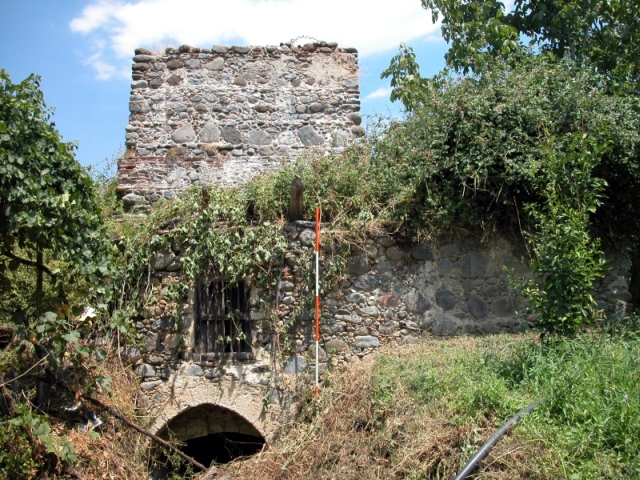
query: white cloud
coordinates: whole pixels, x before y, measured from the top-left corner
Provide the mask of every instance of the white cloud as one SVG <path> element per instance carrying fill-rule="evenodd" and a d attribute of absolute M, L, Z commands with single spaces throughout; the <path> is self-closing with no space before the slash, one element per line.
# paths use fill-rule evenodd
<path fill-rule="evenodd" d="M 120 2 L 105 0 L 99 0 L 96 4 L 90 5 L 84 8 L 82 16 L 72 20 L 70 24 L 72 31 L 76 32 L 87 33 L 108 23 L 115 9 L 122 6 Z"/>
<path fill-rule="evenodd" d="M 392 91 L 392 87 L 381 87 L 379 88 L 373 92 L 367 95 L 363 100 L 364 101 L 372 100 L 380 98 L 385 98 L 389 97 Z"/>
<path fill-rule="evenodd" d="M 362 57 L 395 49 L 399 43 L 427 37 L 440 28 L 431 24 L 431 14 L 421 7 L 419 0 L 324 0 L 320 3 L 316 0 L 141 0 L 137 1 L 98 0 L 84 8 L 81 15 L 69 22 L 72 31 L 107 41 L 108 48 L 103 52 L 114 61 L 128 64 L 135 48 L 140 47 L 161 49 L 168 45 L 187 44 L 205 48 L 215 44 L 274 45 L 303 35 L 330 42 L 334 41 L 345 47 L 357 47 Z"/>
<path fill-rule="evenodd" d="M 93 67 L 96 72 L 96 76 L 98 79 L 105 80 L 112 78 L 116 74 L 117 70 L 115 66 L 104 62 L 101 58 L 101 53 L 97 52 L 90 57 L 86 60 L 85 64 Z"/>

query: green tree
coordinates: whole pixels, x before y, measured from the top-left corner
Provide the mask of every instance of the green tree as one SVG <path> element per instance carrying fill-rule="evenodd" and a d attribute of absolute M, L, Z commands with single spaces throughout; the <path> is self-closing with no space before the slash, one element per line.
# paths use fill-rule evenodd
<path fill-rule="evenodd" d="M 554 54 L 558 59 L 567 55 L 573 60 L 587 63 L 600 72 L 621 80 L 629 79 L 635 82 L 640 74 L 638 55 L 640 48 L 640 2 L 633 0 L 516 0 L 512 11 L 506 11 L 504 3 L 494 0 L 421 0 L 423 7 L 431 10 L 434 23 L 441 19 L 443 38 L 452 45 L 446 56 L 448 65 L 465 72 L 483 67 L 486 55 L 509 57 L 523 49 L 522 36 L 529 39 L 530 45 Z"/>
<path fill-rule="evenodd" d="M 12 83 L 6 71 L 0 69 L 0 323 L 18 323 L 17 339 L 0 358 L 0 431 L 10 432 L 0 436 L 0 450 L 9 451 L 11 455 L 0 458 L 0 473 L 29 479 L 38 472 L 36 459 L 47 452 L 66 462 L 76 461 L 73 447 L 65 438 L 59 439 L 54 435 L 46 412 L 51 385 L 65 383 L 70 374 L 61 375 L 61 369 L 72 365 L 76 388 L 92 389 L 96 382 L 109 383 L 100 378 L 92 378 L 88 365 L 105 359 L 104 340 L 99 346 L 91 344 L 91 338 L 108 336 L 111 325 L 92 308 L 85 308 L 98 298 L 103 302 L 108 301 L 110 288 L 107 276 L 112 273 L 111 248 L 102 220 L 94 181 L 74 157 L 74 144 L 64 142 L 50 120 L 51 110 L 46 107 L 39 84 L 39 77 L 33 74 L 19 84 Z M 36 413 L 32 407 L 34 403 L 41 409 Z"/>
<path fill-rule="evenodd" d="M 21 265 L 37 270 L 36 294 L 42 295 L 44 273 L 49 277 L 62 296 L 65 280 L 56 274 L 56 269 L 47 264 L 46 259 L 55 259 L 58 265 L 65 264 L 77 273 L 88 275 L 106 273 L 108 254 L 107 246 L 97 205 L 93 181 L 84 169 L 74 158 L 74 143 L 65 143 L 50 121 L 51 110 L 46 107 L 39 85 L 39 76 L 32 75 L 19 84 L 12 83 L 6 71 L 0 72 L 0 270 L 15 270 Z"/>
<path fill-rule="evenodd" d="M 516 0 L 512 11 L 506 11 L 504 3 L 494 0 L 421 0 L 423 7 L 431 10 L 433 21 L 441 20 L 443 37 L 451 46 L 446 58 L 449 71 L 431 80 L 420 78 L 412 50 L 403 45 L 382 77 L 390 77 L 393 88 L 392 98 L 401 100 L 410 113 L 434 101 L 432 93 L 451 83 L 450 70 L 472 76 L 480 87 L 485 78 L 500 83 L 504 72 L 514 83 L 513 96 L 523 97 L 517 90 L 520 77 L 508 72 L 521 72 L 537 57 L 537 68 L 552 72 L 554 62 L 568 72 L 551 85 L 543 80 L 535 96 L 526 98 L 529 103 L 518 110 L 532 112 L 529 117 L 516 117 L 526 125 L 539 113 L 532 107 L 553 108 L 544 114 L 557 127 L 567 120 L 561 128 L 553 128 L 547 132 L 553 136 L 574 132 L 587 132 L 597 141 L 608 145 L 595 166 L 593 175 L 606 181 L 605 200 L 595 213 L 590 213 L 590 230 L 606 244 L 629 249 L 632 257 L 632 278 L 631 291 L 634 304 L 640 304 L 640 224 L 635 206 L 639 203 L 640 171 L 638 140 L 639 117 L 638 84 L 640 69 L 637 53 L 640 49 L 640 21 L 637 15 L 640 5 L 637 0 L 590 1 L 564 0 L 549 2 L 545 0 Z M 476 157 L 481 165 L 491 164 L 495 155 L 488 149 L 459 145 L 455 155 L 472 156 L 457 167 L 463 168 Z M 539 99 L 569 99 L 574 86 L 582 93 L 572 98 L 579 104 L 573 105 L 567 102 L 540 104 Z M 527 135 L 529 152 L 535 157 L 541 145 L 538 135 Z M 508 137 L 522 134 L 522 127 L 516 122 L 501 133 Z M 472 140 L 473 131 L 460 131 L 467 122 L 462 122 L 457 143 Z M 519 192 L 532 190 L 516 176 L 512 187 Z M 527 163 L 516 153 L 512 173 L 521 170 Z M 587 91 L 582 90 L 585 84 L 575 80 L 587 72 L 592 74 Z M 489 128 L 483 135 L 491 135 L 491 122 L 482 121 Z M 535 85 L 524 84 L 521 89 L 536 89 Z M 603 107 L 593 107 L 596 97 Z M 485 138 L 475 138 L 478 143 L 484 144 Z M 547 129 L 548 121 L 537 124 Z M 504 146 L 497 145 L 497 151 L 504 151 Z M 474 211 L 475 200 L 469 206 Z M 575 116 L 581 110 L 583 117 Z"/>
<path fill-rule="evenodd" d="M 419 92 L 400 98 L 412 102 L 412 112 L 404 122 L 394 124 L 376 144 L 377 159 L 387 178 L 397 179 L 390 183 L 389 195 L 394 198 L 395 210 L 405 218 L 405 227 L 411 230 L 453 228 L 518 231 L 534 231 L 537 226 L 552 225 L 524 211 L 523 206 L 530 203 L 543 210 L 549 199 L 547 186 L 551 181 L 551 170 L 543 168 L 550 141 L 559 158 L 572 154 L 570 138 L 587 134 L 596 147 L 589 163 L 589 178 L 605 180 L 606 186 L 597 209 L 580 210 L 575 225 L 583 225 L 586 217 L 589 221 L 585 237 L 601 239 L 603 247 L 638 249 L 640 235 L 640 216 L 636 207 L 640 190 L 640 98 L 623 90 L 611 95 L 608 89 L 609 77 L 565 58 L 559 61 L 551 54 L 526 54 L 516 62 L 496 57 L 488 58 L 482 73 L 460 77 L 448 70 L 431 79 L 421 79 Z M 633 285 L 638 285 L 640 256 L 633 257 Z M 596 252 L 585 243 L 584 252 Z"/>

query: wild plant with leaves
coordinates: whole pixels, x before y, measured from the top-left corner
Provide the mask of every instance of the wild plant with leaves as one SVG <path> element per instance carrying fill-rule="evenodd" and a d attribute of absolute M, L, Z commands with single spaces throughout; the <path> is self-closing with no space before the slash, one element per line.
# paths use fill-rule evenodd
<path fill-rule="evenodd" d="M 22 467 L 5 456 L 0 461 L 0 471 L 9 476 L 16 475 L 28 478 L 35 458 L 42 455 L 51 457 L 54 467 L 60 460 L 71 463 L 76 459 L 73 448 L 64 438 L 53 435 L 47 414 L 53 393 L 65 396 L 87 392 L 99 387 L 95 383 L 105 380 L 91 375 L 92 366 L 105 358 L 106 352 L 95 339 L 110 337 L 115 327 L 109 320 L 108 304 L 111 300 L 112 250 L 100 214 L 93 180 L 74 158 L 74 144 L 64 142 L 50 120 L 51 110 L 46 107 L 39 86 L 39 77 L 32 75 L 19 84 L 12 83 L 6 71 L 0 71 L 0 292 L 2 299 L 0 307 L 0 324 L 13 326 L 15 337 L 8 354 L 0 359 L 0 415 L 3 449 L 24 460 Z M 31 453 L 17 446 L 28 444 Z"/>

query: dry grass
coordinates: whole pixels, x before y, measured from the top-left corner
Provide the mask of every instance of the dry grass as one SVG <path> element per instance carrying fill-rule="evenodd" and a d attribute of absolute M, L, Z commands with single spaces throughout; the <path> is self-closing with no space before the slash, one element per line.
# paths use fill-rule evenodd
<path fill-rule="evenodd" d="M 134 431 L 106 412 L 96 411 L 98 417 L 105 422 L 94 431 L 98 435 L 81 432 L 79 428 L 84 420 L 80 415 L 67 414 L 64 422 L 59 423 L 55 433 L 67 436 L 73 446 L 78 460 L 73 466 L 73 473 L 83 479 L 136 480 L 148 479 L 146 468 L 146 452 L 148 443 L 146 437 Z M 117 357 L 111 356 L 91 373 L 95 375 L 109 376 L 113 381 L 108 393 L 102 393 L 97 397 L 104 403 L 112 406 L 135 421 L 135 408 L 140 382 L 130 369 L 123 368 Z M 96 410 L 88 405 L 82 405 L 85 409 Z"/>
<path fill-rule="evenodd" d="M 445 341 L 429 340 L 415 346 L 399 348 L 387 347 L 372 357 L 351 364 L 349 369 L 331 374 L 318 400 L 306 399 L 299 424 L 288 425 L 277 443 L 267 450 L 249 459 L 224 466 L 223 471 L 238 479 L 391 479 L 452 478 L 472 454 L 496 431 L 495 418 L 485 418 L 475 425 L 452 418 L 447 405 L 437 399 L 421 404 L 400 383 L 392 384 L 393 392 L 387 402 L 381 402 L 373 379 L 380 367 L 380 359 L 387 358 L 409 363 L 416 358 L 432 360 L 439 370 L 447 368 L 446 355 L 479 348 L 479 338 L 459 338 Z M 540 473 L 535 459 L 546 453 L 538 442 L 524 442 L 515 436 L 506 436 L 483 463 L 475 479 L 552 478 Z M 513 342 L 514 337 L 496 341 Z"/>

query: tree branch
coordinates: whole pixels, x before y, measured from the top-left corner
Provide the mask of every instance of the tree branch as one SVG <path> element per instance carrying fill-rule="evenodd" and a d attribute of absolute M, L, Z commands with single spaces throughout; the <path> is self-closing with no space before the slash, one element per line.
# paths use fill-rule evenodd
<path fill-rule="evenodd" d="M 2 251 L 2 255 L 17 261 L 25 265 L 35 267 L 41 271 L 47 273 L 51 278 L 54 283 L 57 278 L 55 274 L 45 265 L 41 263 L 19 257 L 7 250 Z"/>
<path fill-rule="evenodd" d="M 170 450 L 195 467 L 202 471 L 207 471 L 206 467 L 191 457 L 185 454 L 177 448 L 161 438 L 130 421 L 126 416 L 116 409 L 88 395 L 82 394 L 79 396 L 86 401 L 110 413 L 131 428 L 148 437 L 157 443 Z M 76 393 L 69 385 L 48 368 L 44 370 L 48 377 L 45 381 L 60 385 L 69 392 Z"/>
<path fill-rule="evenodd" d="M 133 423 L 124 416 L 124 415 L 114 408 L 109 406 L 94 398 L 86 395 L 82 395 L 82 398 L 100 408 L 109 412 L 117 418 L 124 422 L 129 427 L 148 437 L 154 441 L 167 448 L 195 467 L 205 472 L 208 468 L 198 462 L 194 458 L 188 456 L 171 444 L 157 436 Z"/>

